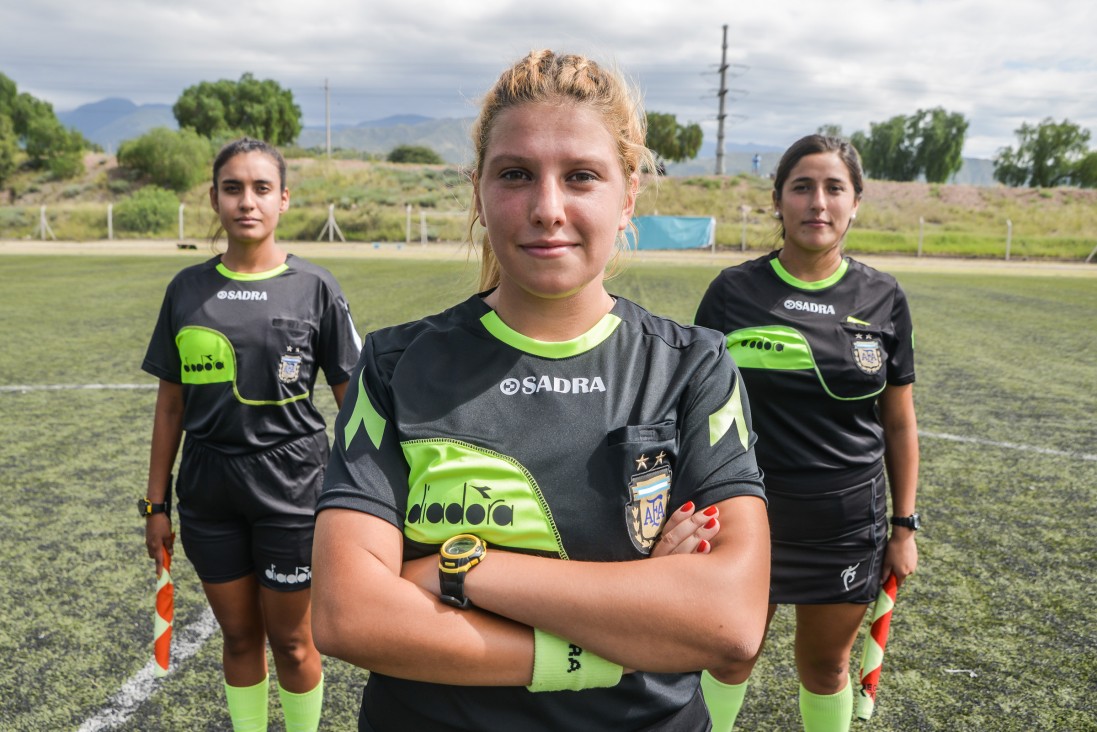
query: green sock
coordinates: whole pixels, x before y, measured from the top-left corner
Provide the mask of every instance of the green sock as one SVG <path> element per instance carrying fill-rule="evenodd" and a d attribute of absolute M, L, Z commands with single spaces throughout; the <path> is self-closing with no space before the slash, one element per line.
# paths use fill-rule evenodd
<path fill-rule="evenodd" d="M 749 680 L 738 684 L 727 684 L 718 680 L 706 670 L 701 673 L 701 687 L 704 699 L 710 713 L 713 732 L 732 732 L 738 714 L 742 707 L 745 697 Z"/>
<path fill-rule="evenodd" d="M 833 695 L 820 695 L 811 693 L 800 684 L 799 704 L 805 732 L 846 732 L 850 729 L 853 701 L 851 684 L 847 683 L 843 689 Z"/>
<path fill-rule="evenodd" d="M 249 687 L 234 687 L 225 682 L 225 691 L 234 732 L 266 732 L 268 721 L 268 703 L 269 675 L 257 684 Z"/>
<path fill-rule="evenodd" d="M 315 732 L 319 726 L 323 701 L 323 674 L 315 688 L 307 692 L 297 693 L 287 691 L 279 684 L 278 689 L 285 720 L 286 732 Z"/>

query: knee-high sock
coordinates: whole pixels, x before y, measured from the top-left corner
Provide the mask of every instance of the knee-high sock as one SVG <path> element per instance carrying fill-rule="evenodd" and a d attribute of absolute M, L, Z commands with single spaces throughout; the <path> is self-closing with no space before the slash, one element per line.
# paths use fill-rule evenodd
<path fill-rule="evenodd" d="M 712 721 L 712 732 L 732 732 L 738 714 L 744 702 L 748 681 L 737 684 L 726 684 L 718 680 L 706 670 L 701 673 L 701 688 L 705 702 L 708 707 Z"/>
<path fill-rule="evenodd" d="M 805 732 L 846 732 L 850 729 L 853 701 L 851 684 L 847 683 L 843 689 L 833 695 L 820 695 L 812 693 L 800 685 L 799 704 Z"/>
<path fill-rule="evenodd" d="M 234 732 L 266 732 L 268 721 L 268 705 L 269 675 L 256 685 L 245 687 L 235 687 L 225 683 L 225 689 L 229 712 Z"/>
<path fill-rule="evenodd" d="M 321 679 L 315 688 L 307 692 L 297 693 L 287 691 L 279 684 L 279 695 L 284 713 L 286 732 L 316 732 L 319 726 L 322 708 L 324 691 L 324 680 L 321 674 Z"/>

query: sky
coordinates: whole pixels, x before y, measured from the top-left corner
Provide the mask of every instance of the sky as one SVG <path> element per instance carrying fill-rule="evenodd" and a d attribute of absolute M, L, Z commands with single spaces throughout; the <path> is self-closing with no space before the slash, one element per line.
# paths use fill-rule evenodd
<path fill-rule="evenodd" d="M 992 158 L 1002 146 L 1016 146 L 1019 125 L 1067 119 L 1092 133 L 1091 148 L 1097 145 L 1097 4 L 1092 0 L 858 0 L 735 2 L 728 0 L 553 0 L 544 3 L 527 0 L 310 0 L 176 0 L 112 0 L 107 4 L 72 0 L 4 0 L 0 16 L 0 70 L 24 90 L 64 111 L 109 97 L 124 97 L 138 104 L 173 104 L 185 88 L 204 81 L 237 80 L 246 71 L 292 90 L 308 127 L 325 125 L 325 82 L 329 85 L 332 125 L 351 124 L 407 113 L 439 118 L 469 118 L 477 114 L 477 101 L 503 69 L 535 47 L 580 53 L 617 67 L 641 88 L 647 110 L 675 114 L 680 123 L 700 123 L 708 145 L 717 139 L 723 29 L 727 25 L 726 142 L 783 147 L 824 125 L 839 125 L 846 135 L 899 115 L 936 107 L 963 114 L 970 123 L 963 152 L 966 157 Z"/>

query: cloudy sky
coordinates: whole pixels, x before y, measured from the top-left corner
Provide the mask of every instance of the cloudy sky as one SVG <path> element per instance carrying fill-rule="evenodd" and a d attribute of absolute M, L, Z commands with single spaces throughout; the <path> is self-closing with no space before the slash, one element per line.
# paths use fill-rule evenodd
<path fill-rule="evenodd" d="M 508 64 L 535 46 L 577 52 L 616 64 L 643 89 L 647 108 L 703 125 L 707 143 L 716 140 L 722 25 L 728 25 L 728 142 L 784 146 L 824 124 L 839 124 L 847 134 L 896 115 L 941 106 L 970 120 L 964 154 L 990 158 L 1001 146 L 1017 144 L 1014 131 L 1022 123 L 1065 118 L 1091 131 L 1097 147 L 1097 12 L 1094 0 L 859 0 L 734 2 L 730 0 L 447 0 L 310 0 L 174 0 L 112 0 L 108 4 L 71 0 L 7 0 L 0 16 L 0 70 L 25 90 L 64 111 L 108 97 L 125 97 L 137 103 L 173 103 L 185 88 L 202 81 L 239 78 L 245 71 L 292 89 L 309 126 L 324 124 L 324 79 L 331 87 L 332 123 L 351 124 L 402 113 L 461 118 L 475 116 L 477 98 Z"/>

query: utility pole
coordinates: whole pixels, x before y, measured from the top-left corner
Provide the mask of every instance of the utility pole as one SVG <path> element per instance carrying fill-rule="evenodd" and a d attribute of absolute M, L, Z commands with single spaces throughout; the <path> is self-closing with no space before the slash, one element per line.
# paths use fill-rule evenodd
<path fill-rule="evenodd" d="M 726 84 L 726 75 L 728 67 L 727 60 L 727 32 L 728 26 L 724 24 L 723 31 L 722 58 L 720 68 L 720 88 L 718 94 L 719 98 L 718 129 L 717 138 L 715 174 L 719 176 L 724 174 L 724 131 L 726 115 L 725 104 L 728 91 Z"/>
<path fill-rule="evenodd" d="M 327 77 L 324 82 L 325 102 L 326 130 L 326 153 L 329 161 L 331 158 L 331 131 L 330 108 L 330 89 Z"/>

